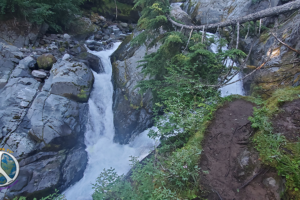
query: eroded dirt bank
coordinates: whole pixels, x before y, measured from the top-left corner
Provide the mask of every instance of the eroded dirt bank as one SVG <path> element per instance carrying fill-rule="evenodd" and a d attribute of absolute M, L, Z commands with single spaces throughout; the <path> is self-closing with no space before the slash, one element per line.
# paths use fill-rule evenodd
<path fill-rule="evenodd" d="M 261 165 L 258 153 L 252 146 L 250 139 L 254 132 L 247 117 L 252 116 L 254 104 L 238 99 L 225 105 L 216 112 L 215 117 L 208 129 L 203 144 L 203 153 L 200 162 L 201 172 L 200 172 L 202 187 L 201 189 L 207 191 L 206 198 L 210 200 L 218 199 L 229 200 L 252 200 L 280 199 L 280 193 L 282 190 L 282 180 L 273 169 Z"/>

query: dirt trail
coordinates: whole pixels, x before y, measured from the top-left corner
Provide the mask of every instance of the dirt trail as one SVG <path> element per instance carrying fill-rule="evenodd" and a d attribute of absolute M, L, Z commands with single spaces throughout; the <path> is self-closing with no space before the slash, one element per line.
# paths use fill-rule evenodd
<path fill-rule="evenodd" d="M 216 200 L 220 199 L 227 200 L 257 200 L 280 199 L 279 195 L 282 184 L 281 178 L 276 175 L 276 172 L 264 168 L 260 163 L 258 154 L 251 145 L 249 138 L 253 133 L 248 117 L 252 115 L 254 104 L 243 100 L 235 100 L 222 107 L 216 112 L 215 117 L 208 129 L 203 144 L 203 154 L 200 161 L 201 172 L 200 173 L 202 186 L 208 193 L 205 198 L 212 200 Z M 257 173 L 258 175 L 245 186 L 241 187 L 246 183 L 253 178 Z"/>

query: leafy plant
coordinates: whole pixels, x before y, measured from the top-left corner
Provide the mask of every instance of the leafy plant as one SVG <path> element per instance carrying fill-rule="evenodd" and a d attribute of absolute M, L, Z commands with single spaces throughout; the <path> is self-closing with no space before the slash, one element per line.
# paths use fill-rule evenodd
<path fill-rule="evenodd" d="M 41 200 L 66 200 L 65 196 L 61 194 L 59 194 L 59 192 L 56 188 L 54 193 L 40 199 Z M 25 200 L 28 198 L 24 197 L 20 196 L 22 197 L 16 197 L 12 200 Z M 35 197 L 33 200 L 37 200 Z"/>
<path fill-rule="evenodd" d="M 279 106 L 285 102 L 293 100 L 299 98 L 299 86 L 294 88 L 290 88 L 280 89 L 274 92 L 272 96 L 265 102 L 263 108 L 254 108 L 253 117 L 248 118 L 252 123 L 252 127 L 256 129 L 257 131 L 253 138 L 253 141 L 257 150 L 258 150 L 260 154 L 260 158 L 264 164 L 269 165 L 276 168 L 278 174 L 286 178 L 286 188 L 289 195 L 291 199 L 300 199 L 300 174 L 299 170 L 300 166 L 300 141 L 295 142 L 291 142 L 287 141 L 283 134 L 278 133 L 273 129 L 272 124 L 270 120 L 276 113 L 280 112 Z"/>

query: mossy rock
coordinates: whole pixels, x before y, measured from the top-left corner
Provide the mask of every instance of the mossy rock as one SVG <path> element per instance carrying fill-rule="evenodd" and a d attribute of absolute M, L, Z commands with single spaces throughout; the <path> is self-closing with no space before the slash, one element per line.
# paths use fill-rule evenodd
<path fill-rule="evenodd" d="M 56 59 L 53 55 L 48 53 L 49 54 L 44 54 L 37 58 L 37 62 L 38 66 L 39 69 L 50 70 L 52 67 L 54 63 L 56 63 L 57 60 Z"/>
<path fill-rule="evenodd" d="M 139 18 L 138 11 L 132 9 L 134 5 L 135 4 L 131 1 L 119 0 L 116 1 L 118 13 L 117 14 L 117 19 L 121 21 L 128 22 L 137 22 Z M 101 15 L 105 17 L 110 19 L 114 19 L 116 16 L 116 8 L 115 1 L 107 0 L 99 0 L 99 1 L 92 3 L 92 4 L 88 2 L 86 3 L 85 7 L 94 12 L 98 12 Z"/>

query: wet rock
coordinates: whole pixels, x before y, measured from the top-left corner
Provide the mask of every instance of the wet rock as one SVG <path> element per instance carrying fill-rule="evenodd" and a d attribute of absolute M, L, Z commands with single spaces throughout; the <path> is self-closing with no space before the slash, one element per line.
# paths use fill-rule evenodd
<path fill-rule="evenodd" d="M 91 50 L 95 50 L 95 46 L 96 45 L 90 44 L 86 46 Z"/>
<path fill-rule="evenodd" d="M 37 58 L 37 60 L 38 68 L 41 69 L 50 70 L 52 67 L 54 63 L 56 63 L 57 60 L 56 59 L 52 54 L 48 53 L 49 54 L 44 54 L 41 56 Z"/>
<path fill-rule="evenodd" d="M 71 27 L 68 33 L 73 36 L 71 37 L 79 41 L 85 40 L 92 35 L 98 30 L 98 26 L 92 23 L 90 19 L 85 17 L 82 17 L 78 19 L 76 24 Z"/>
<path fill-rule="evenodd" d="M 62 58 L 62 60 L 67 60 L 71 57 L 70 56 L 69 54 L 65 54 Z"/>
<path fill-rule="evenodd" d="M 128 26 L 128 24 L 126 23 L 120 23 L 120 24 L 123 28 L 127 28 Z"/>
<path fill-rule="evenodd" d="M 83 52 L 87 52 L 87 50 L 85 46 L 83 45 L 78 45 L 76 46 L 71 49 L 69 53 L 74 56 L 75 56 Z"/>
<path fill-rule="evenodd" d="M 47 49 L 52 50 L 58 49 L 58 46 L 55 45 L 55 42 L 54 42 L 48 46 Z"/>
<path fill-rule="evenodd" d="M 34 77 L 43 79 L 47 77 L 47 74 L 44 72 L 36 70 L 33 70 L 32 72 L 32 76 L 34 76 Z"/>
<path fill-rule="evenodd" d="M 192 21 L 190 16 L 184 11 L 181 8 L 178 4 L 171 4 L 170 16 L 171 16 L 178 20 L 184 24 L 188 25 L 192 25 Z"/>
<path fill-rule="evenodd" d="M 72 37 L 70 35 L 66 34 L 63 35 L 64 39 L 66 39 L 68 40 Z"/>
<path fill-rule="evenodd" d="M 38 90 L 40 83 L 35 80 L 36 79 L 30 78 L 11 78 L 3 89 L 0 94 L 0 127 L 2 127 L 0 130 L 1 135 L 0 136 L 1 137 L 5 136 L 12 131 L 14 131 L 19 124 L 22 120 L 25 115 L 30 104 L 33 100 Z"/>
<path fill-rule="evenodd" d="M 82 176 L 87 164 L 88 159 L 87 157 L 87 153 L 84 148 L 79 148 L 77 149 L 73 149 L 68 155 L 64 164 L 62 168 L 62 176 L 64 184 L 62 187 L 65 188 L 69 187 L 71 184 L 77 181 L 79 181 Z"/>
<path fill-rule="evenodd" d="M 97 40 L 101 40 L 102 38 L 102 36 L 98 34 L 94 36 L 94 39 Z"/>
<path fill-rule="evenodd" d="M 107 40 L 111 37 L 109 35 L 105 35 L 103 38 L 105 40 Z"/>
<path fill-rule="evenodd" d="M 96 56 L 88 52 L 86 52 L 79 54 L 76 58 L 79 62 L 79 60 L 83 60 L 87 61 L 87 65 L 94 71 L 97 73 L 102 73 L 104 72 L 104 68 L 102 63 L 100 59 Z M 102 48 L 100 47 L 96 49 Z"/>
<path fill-rule="evenodd" d="M 53 67 L 51 71 L 53 78 L 52 86 L 50 92 L 52 94 L 63 96 L 75 101 L 82 102 L 87 102 L 91 91 L 94 80 L 93 75 L 91 71 L 85 64 L 77 62 L 73 63 L 67 61 L 63 61 L 59 63 L 56 63 Z"/>
<path fill-rule="evenodd" d="M 28 78 L 32 77 L 31 72 L 31 70 L 26 66 L 22 64 L 18 64 L 20 65 L 17 65 L 15 69 L 13 71 L 10 77 L 12 78 L 25 77 L 30 77 Z"/>
<path fill-rule="evenodd" d="M 35 60 L 30 56 L 29 56 L 25 58 L 20 61 L 20 64 L 22 64 L 26 67 L 31 68 L 29 69 L 34 69 L 35 68 L 36 60 Z"/>
<path fill-rule="evenodd" d="M 117 60 L 117 61 L 113 63 L 113 76 L 115 93 L 114 94 L 114 101 L 113 108 L 114 116 L 115 134 L 114 141 L 123 144 L 127 143 L 137 135 L 147 128 L 152 125 L 152 114 L 151 110 L 152 106 L 151 101 L 152 95 L 149 91 L 142 95 L 138 93 L 139 89 L 135 87 L 139 81 L 147 79 L 141 74 L 141 68 L 136 68 L 139 64 L 139 60 L 143 58 L 146 52 L 149 53 L 155 52 L 159 47 L 159 44 L 157 47 L 147 50 L 145 46 L 138 48 L 131 57 L 125 57 L 124 61 Z"/>

